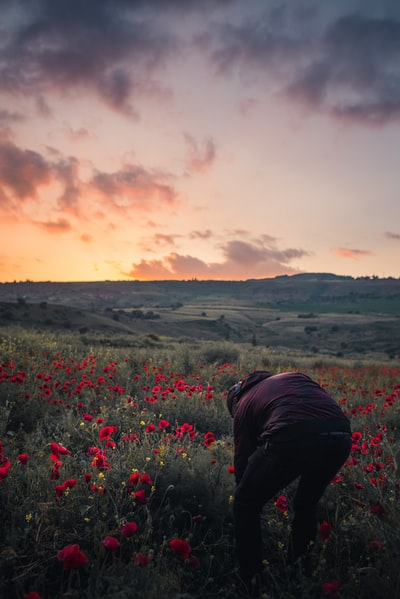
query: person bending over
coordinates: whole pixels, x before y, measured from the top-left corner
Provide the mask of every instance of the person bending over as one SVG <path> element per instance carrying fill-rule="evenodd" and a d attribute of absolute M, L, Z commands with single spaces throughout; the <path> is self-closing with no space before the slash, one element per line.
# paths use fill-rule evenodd
<path fill-rule="evenodd" d="M 321 386 L 305 374 L 298 372 L 288 372 L 277 374 L 264 371 L 256 371 L 230 388 L 227 395 L 227 406 L 233 419 L 234 445 L 234 464 L 236 484 L 233 506 L 236 546 L 241 578 L 247 589 L 251 589 L 251 583 L 256 574 L 262 572 L 263 548 L 260 515 L 264 505 L 290 483 L 300 477 L 293 502 L 294 512 L 288 556 L 289 564 L 305 557 L 311 543 L 316 537 L 318 503 L 326 488 L 349 456 L 351 445 L 351 431 L 350 422 L 337 403 Z"/>

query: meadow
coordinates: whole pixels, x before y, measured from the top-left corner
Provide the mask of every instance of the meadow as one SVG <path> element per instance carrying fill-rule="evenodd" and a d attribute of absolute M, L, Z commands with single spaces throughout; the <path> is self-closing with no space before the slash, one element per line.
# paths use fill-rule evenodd
<path fill-rule="evenodd" d="M 285 560 L 292 510 L 293 485 L 265 507 L 262 518 L 265 541 L 265 599 L 340 597 L 347 599 L 400 598 L 400 523 L 398 463 L 400 455 L 400 368 L 392 361 L 324 356 L 224 341 L 181 341 L 147 337 L 143 344 L 109 344 L 93 337 L 90 344 L 75 332 L 44 332 L 3 327 L 0 336 L 0 596 L 6 599 L 129 599 L 237 598 L 237 573 L 231 507 L 234 486 L 232 422 L 225 405 L 226 389 L 243 375 L 257 368 L 275 371 L 302 370 L 314 378 L 338 401 L 352 421 L 353 445 L 349 459 L 328 488 L 321 503 L 319 532 L 313 548 L 314 570 L 311 578 L 289 569 Z"/>

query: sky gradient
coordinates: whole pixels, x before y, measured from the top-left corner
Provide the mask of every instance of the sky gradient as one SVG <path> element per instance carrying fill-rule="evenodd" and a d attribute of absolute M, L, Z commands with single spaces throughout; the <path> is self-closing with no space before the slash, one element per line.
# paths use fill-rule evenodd
<path fill-rule="evenodd" d="M 185 279 L 243 280 L 304 272 L 330 272 L 338 275 L 400 277 L 400 5 L 397 0 L 281 0 L 0 0 L 0 281 L 71 281 Z"/>

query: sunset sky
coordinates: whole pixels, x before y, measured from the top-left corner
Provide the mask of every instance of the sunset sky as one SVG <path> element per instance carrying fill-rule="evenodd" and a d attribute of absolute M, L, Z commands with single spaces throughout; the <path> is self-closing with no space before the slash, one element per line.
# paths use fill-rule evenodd
<path fill-rule="evenodd" d="M 325 272 L 355 276 L 400 277 L 400 3 L 396 0 L 33 0 L 0 0 L 0 281 L 72 281 L 184 279 L 242 280 L 305 272 Z"/>

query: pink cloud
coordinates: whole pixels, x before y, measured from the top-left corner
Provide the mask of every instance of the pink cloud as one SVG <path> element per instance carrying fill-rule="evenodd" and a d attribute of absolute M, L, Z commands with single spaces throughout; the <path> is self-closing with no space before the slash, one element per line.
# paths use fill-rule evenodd
<path fill-rule="evenodd" d="M 337 256 L 342 257 L 347 259 L 358 260 L 358 259 L 363 257 L 372 255 L 373 254 L 369 251 L 356 249 L 344 248 L 341 247 L 333 249 L 333 251 Z"/>
<path fill-rule="evenodd" d="M 133 206 L 148 210 L 155 205 L 162 204 L 171 205 L 175 203 L 177 194 L 168 181 L 172 178 L 168 175 L 160 172 L 151 172 L 139 166 L 133 165 L 125 165 L 121 170 L 112 173 L 98 172 L 95 174 L 89 186 L 93 190 L 97 192 L 117 209 L 124 210 L 127 206 Z"/>
<path fill-rule="evenodd" d="M 184 255 L 173 252 L 157 260 L 143 260 L 139 263 L 133 263 L 130 272 L 124 274 L 136 279 L 189 279 L 194 278 L 223 280 L 271 277 L 284 274 L 293 274 L 300 271 L 290 265 L 293 260 L 307 254 L 304 250 L 293 249 L 279 250 L 264 246 L 260 241 L 252 243 L 232 241 L 225 244 L 223 248 L 224 258 L 219 262 L 207 262 L 190 255 Z"/>
<path fill-rule="evenodd" d="M 46 221 L 44 222 L 34 221 L 34 224 L 44 229 L 50 233 L 59 233 L 66 232 L 71 230 L 71 226 L 70 222 L 60 217 L 57 221 Z"/>

